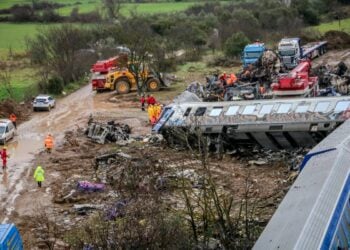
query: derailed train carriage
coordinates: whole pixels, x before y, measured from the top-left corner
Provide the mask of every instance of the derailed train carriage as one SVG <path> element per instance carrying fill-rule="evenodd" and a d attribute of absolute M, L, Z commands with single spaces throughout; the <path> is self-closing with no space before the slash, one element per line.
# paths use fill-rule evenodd
<path fill-rule="evenodd" d="M 321 97 L 315 98 L 258 100 L 225 102 L 198 102 L 174 103 L 167 106 L 164 110 L 160 119 L 153 129 L 154 132 L 163 134 L 167 140 L 176 141 L 178 136 L 186 134 L 190 136 L 195 136 L 197 131 L 210 140 L 210 144 L 215 146 L 217 150 L 224 149 L 230 149 L 238 145 L 247 144 L 256 144 L 262 147 L 274 150 L 295 148 L 300 147 L 311 147 L 315 145 L 328 135 L 332 131 L 346 120 L 350 115 L 350 96 L 343 96 L 341 97 Z"/>

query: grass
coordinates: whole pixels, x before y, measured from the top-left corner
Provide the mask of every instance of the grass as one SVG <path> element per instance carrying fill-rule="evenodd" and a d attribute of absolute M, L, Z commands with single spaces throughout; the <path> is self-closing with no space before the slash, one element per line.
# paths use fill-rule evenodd
<path fill-rule="evenodd" d="M 172 2 L 150 3 L 130 3 L 122 4 L 121 13 L 126 16 L 130 15 L 130 11 L 135 11 L 139 13 L 145 14 L 166 13 L 185 10 L 189 7 L 195 4 L 198 4 L 199 2 L 192 1 L 194 2 Z M 74 7 L 78 7 L 80 13 L 84 13 L 98 9 L 102 9 L 102 5 L 100 0 L 55 0 L 55 2 L 60 3 L 68 5 L 58 9 L 58 13 L 62 15 L 69 15 Z M 15 4 L 31 4 L 31 0 L 0 0 L 0 9 L 8 8 Z"/>
<path fill-rule="evenodd" d="M 36 34 L 38 27 L 42 27 L 46 25 L 42 24 L 38 24 L 26 23 L 21 24 L 7 23 L 0 23 L 0 54 L 7 52 L 10 48 L 15 51 L 19 52 L 23 52 L 25 49 L 25 39 L 26 37 L 30 37 Z"/>
<path fill-rule="evenodd" d="M 11 74 L 11 85 L 13 93 L 13 98 L 18 101 L 22 101 L 28 99 L 32 96 L 36 94 L 38 92 L 34 75 L 34 69 L 29 67 L 24 68 L 20 69 L 15 69 Z M 8 93 L 6 91 L 1 85 L 0 88 L 0 100 L 2 100 L 10 97 Z"/>
<path fill-rule="evenodd" d="M 327 32 L 327 31 L 334 30 L 343 31 L 349 33 L 350 33 L 350 18 L 348 18 L 340 21 L 340 26 L 338 21 L 329 22 L 327 23 L 323 23 L 317 26 L 312 27 L 317 30 L 321 33 L 323 34 Z"/>

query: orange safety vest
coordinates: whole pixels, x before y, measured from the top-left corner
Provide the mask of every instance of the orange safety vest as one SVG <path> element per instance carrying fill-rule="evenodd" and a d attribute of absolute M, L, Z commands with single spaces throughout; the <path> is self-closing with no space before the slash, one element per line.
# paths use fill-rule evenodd
<path fill-rule="evenodd" d="M 45 140 L 45 147 L 49 149 L 52 149 L 53 147 L 53 138 L 49 136 L 47 136 Z"/>
<path fill-rule="evenodd" d="M 13 122 L 17 122 L 16 121 L 17 118 L 15 114 L 11 114 L 10 116 L 10 120 Z"/>

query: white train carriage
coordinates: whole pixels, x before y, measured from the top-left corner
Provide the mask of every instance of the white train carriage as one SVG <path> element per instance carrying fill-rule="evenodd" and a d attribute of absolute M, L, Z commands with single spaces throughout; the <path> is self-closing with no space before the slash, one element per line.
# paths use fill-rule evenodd
<path fill-rule="evenodd" d="M 350 120 L 348 120 L 327 137 L 306 155 L 301 166 L 302 169 L 300 174 L 281 203 L 256 243 L 253 249 L 306 249 L 310 250 L 315 249 L 350 249 L 350 206 L 349 202 L 350 194 L 350 166 L 349 162 L 350 156 Z"/>
<path fill-rule="evenodd" d="M 310 147 L 315 145 L 319 142 L 338 126 L 345 121 L 350 113 L 349 109 L 350 101 L 350 96 L 345 96 L 341 97 L 326 97 L 294 99 L 253 100 L 249 101 L 219 102 L 200 102 L 174 103 L 166 107 L 162 114 L 161 118 L 153 129 L 153 132 L 163 133 L 167 138 L 173 129 L 179 128 L 186 129 L 193 127 L 197 127 L 201 129 L 204 135 L 215 140 L 219 137 L 224 139 L 226 144 L 234 145 L 242 143 L 256 143 L 263 147 L 275 150 L 285 148 L 306 147 Z"/>

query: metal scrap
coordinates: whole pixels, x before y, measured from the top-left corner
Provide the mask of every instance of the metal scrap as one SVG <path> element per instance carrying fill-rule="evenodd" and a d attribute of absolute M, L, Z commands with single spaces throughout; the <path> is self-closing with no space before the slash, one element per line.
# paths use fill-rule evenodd
<path fill-rule="evenodd" d="M 93 140 L 93 141 L 101 144 L 105 144 L 107 142 L 115 142 L 123 140 L 124 141 L 128 141 L 129 139 L 129 135 L 131 131 L 130 127 L 126 124 L 119 123 L 115 123 L 114 121 L 107 122 L 107 124 L 96 122 L 89 120 L 88 127 L 86 131 L 87 136 Z"/>
<path fill-rule="evenodd" d="M 94 210 L 100 210 L 104 208 L 104 205 L 96 204 L 75 204 L 73 207 L 76 212 L 80 215 L 86 215 L 89 211 Z"/>

